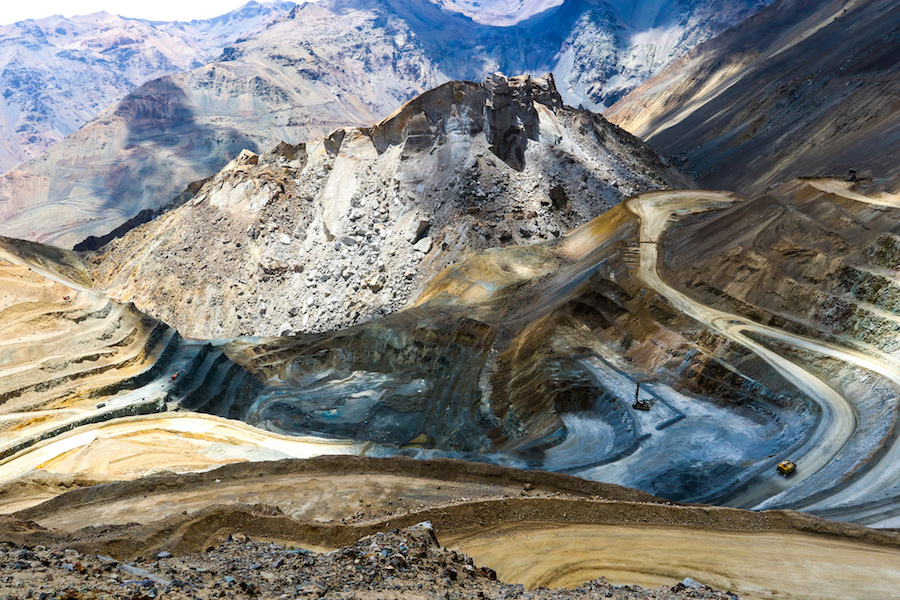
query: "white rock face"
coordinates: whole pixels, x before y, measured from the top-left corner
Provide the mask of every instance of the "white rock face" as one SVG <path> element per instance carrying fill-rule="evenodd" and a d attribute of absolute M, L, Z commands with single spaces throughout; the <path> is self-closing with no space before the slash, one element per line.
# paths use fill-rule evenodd
<path fill-rule="evenodd" d="M 293 7 L 293 3 L 281 2 L 263 5 L 252 2 L 247 6 L 213 19 L 180 23 L 157 23 L 120 17 L 103 12 L 69 18 L 57 16 L 0 26 L 0 89 L 5 90 L 0 99 L 0 173 L 42 153 L 143 83 L 166 75 L 199 67 L 218 57 L 224 47 L 239 38 L 254 34 Z"/>
<path fill-rule="evenodd" d="M 551 240 L 637 191 L 692 184 L 645 145 L 595 114 L 563 106 L 550 78 L 506 78 L 495 74 L 484 85 L 452 81 L 422 95 L 373 128 L 344 128 L 320 143 L 292 150 L 290 154 L 242 155 L 208 182 L 193 200 L 136 229 L 92 255 L 92 268 L 99 286 L 114 297 L 133 302 L 191 337 L 220 338 L 241 335 L 276 335 L 286 331 L 323 331 L 343 327 L 404 308 L 431 277 L 476 249 Z"/>
<path fill-rule="evenodd" d="M 603 111 L 689 50 L 740 22 L 772 2 L 772 0 L 609 0 L 591 6 L 580 15 L 561 47 L 557 62 L 553 69 L 568 102 Z"/>

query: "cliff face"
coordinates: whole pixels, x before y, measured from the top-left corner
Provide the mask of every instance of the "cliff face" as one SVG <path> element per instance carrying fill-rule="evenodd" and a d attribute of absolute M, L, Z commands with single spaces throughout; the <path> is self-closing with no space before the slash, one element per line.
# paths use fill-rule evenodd
<path fill-rule="evenodd" d="M 657 157 L 649 147 L 590 112 L 564 107 L 551 77 L 538 78 L 493 76 L 483 84 L 450 82 L 419 96 L 374 127 L 340 129 L 317 145 L 283 145 L 261 157 L 247 152 L 210 180 L 192 200 L 100 249 L 89 258 L 99 286 L 115 298 L 136 303 L 191 337 L 220 338 L 241 335 L 274 335 L 286 330 L 320 331 L 342 327 L 394 311 L 408 304 L 431 277 L 477 248 L 553 239 L 639 190 L 689 186 L 690 181 Z"/>
<path fill-rule="evenodd" d="M 305 4 L 256 35 L 227 48 L 219 62 L 146 84 L 47 152 L 0 177 L 0 233 L 71 247 L 90 235 L 102 236 L 143 210 L 165 206 L 191 182 L 211 176 L 244 148 L 261 154 L 282 140 L 292 144 L 320 139 L 341 125 L 369 125 L 387 116 L 398 105 L 449 79 L 479 81 L 496 71 L 541 73 L 555 71 L 562 99 L 572 105 L 601 108 L 663 66 L 668 60 L 756 10 L 764 3 L 757 0 L 708 0 L 701 2 L 652 3 L 635 15 L 613 5 L 572 0 L 509 26 L 480 23 L 422 0 L 332 1 Z"/>
<path fill-rule="evenodd" d="M 701 46 L 626 97 L 606 114 L 611 120 L 651 143 L 709 187 L 730 189 L 752 195 L 797 176 L 846 175 L 849 169 L 858 169 L 861 175 L 897 181 L 900 146 L 900 111 L 897 106 L 898 68 L 900 9 L 893 1 L 868 0 L 859 2 L 779 1 L 725 34 Z"/>

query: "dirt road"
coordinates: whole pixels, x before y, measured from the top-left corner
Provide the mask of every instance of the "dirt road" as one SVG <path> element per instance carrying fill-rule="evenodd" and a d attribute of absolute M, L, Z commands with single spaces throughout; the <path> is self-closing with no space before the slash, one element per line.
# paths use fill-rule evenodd
<path fill-rule="evenodd" d="M 773 473 L 759 476 L 741 495 L 731 499 L 729 503 L 739 506 L 763 508 L 788 504 L 791 499 L 790 487 L 796 490 L 803 480 L 825 466 L 839 453 L 856 429 L 856 416 L 852 404 L 816 376 L 746 335 L 751 332 L 809 351 L 834 358 L 879 374 L 900 387 L 900 368 L 892 357 L 876 352 L 874 356 L 805 337 L 754 322 L 742 316 L 704 306 L 666 283 L 658 272 L 658 242 L 669 220 L 675 215 L 702 212 L 726 206 L 736 199 L 729 194 L 712 192 L 680 191 L 648 193 L 629 200 L 628 207 L 641 219 L 640 240 L 640 277 L 646 285 L 662 294 L 678 309 L 729 339 L 750 349 L 793 384 L 817 402 L 822 412 L 822 418 L 817 427 L 800 447 L 791 450 L 791 456 L 804 466 L 792 480 L 783 480 Z M 874 199 L 851 193 L 848 198 L 880 205 L 893 205 L 879 199 Z M 825 186 L 831 193 L 840 193 L 840 185 Z M 878 479 L 877 475 L 871 475 L 866 479 Z"/>
<path fill-rule="evenodd" d="M 531 587 L 571 587 L 590 579 L 602 576 L 615 583 L 640 585 L 644 587 L 673 584 L 687 576 L 717 589 L 735 591 L 743 600 L 887 600 L 895 598 L 900 585 L 900 554 L 894 549 L 880 548 L 844 540 L 833 540 L 805 534 L 776 532 L 744 533 L 658 526 L 554 525 L 523 522 L 490 529 L 478 534 L 442 536 L 444 543 L 471 556 L 480 564 L 490 565 L 503 580 Z"/>

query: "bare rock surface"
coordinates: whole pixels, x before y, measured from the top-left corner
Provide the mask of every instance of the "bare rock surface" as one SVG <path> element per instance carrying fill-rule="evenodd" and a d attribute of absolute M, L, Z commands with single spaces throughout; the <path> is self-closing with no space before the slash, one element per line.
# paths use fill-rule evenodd
<path fill-rule="evenodd" d="M 895 484 L 898 371 L 895 273 L 897 197 L 868 184 L 829 179 L 799 180 L 755 199 L 743 201 L 734 194 L 696 190 L 650 192 L 636 196 L 556 241 L 478 252 L 432 279 L 413 307 L 340 331 L 275 338 L 234 340 L 227 353 L 267 383 L 243 419 L 269 431 L 316 433 L 401 446 L 407 454 L 477 456 L 507 464 L 560 470 L 635 487 L 673 500 L 713 502 L 745 507 L 791 507 L 862 523 L 892 524 L 899 497 Z M 774 467 L 786 457 L 800 465 L 793 477 L 781 477 Z"/>
<path fill-rule="evenodd" d="M 374 127 L 340 129 L 317 145 L 284 146 L 260 156 L 245 152 L 207 183 L 191 201 L 134 230 L 93 253 L 88 261 L 99 289 L 122 301 L 133 302 L 191 337 L 210 338 L 335 329 L 396 311 L 411 302 L 428 279 L 477 248 L 552 239 L 640 190 L 689 185 L 690 181 L 657 157 L 649 147 L 590 112 L 564 107 L 551 77 L 509 79 L 497 73 L 483 84 L 450 82 L 420 96 Z"/>
<path fill-rule="evenodd" d="M 896 57 L 900 49 L 900 7 L 890 0 L 842 1 L 781 1 L 766 8 L 726 33 L 696 48 L 610 109 L 605 116 L 650 143 L 710 188 L 734 190 L 746 195 L 760 194 L 767 188 L 799 176 L 846 176 L 850 168 L 860 170 L 860 176 L 876 177 L 898 186 L 900 141 L 900 112 L 895 101 L 900 89 Z"/>

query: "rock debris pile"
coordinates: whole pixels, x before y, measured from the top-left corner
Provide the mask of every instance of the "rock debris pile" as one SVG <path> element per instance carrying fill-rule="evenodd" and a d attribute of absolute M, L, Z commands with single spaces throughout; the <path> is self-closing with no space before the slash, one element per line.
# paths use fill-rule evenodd
<path fill-rule="evenodd" d="M 571 590 L 538 588 L 529 590 L 499 581 L 493 569 L 475 565 L 471 558 L 440 546 L 429 522 L 407 528 L 365 537 L 352 546 L 322 554 L 255 541 L 242 534 L 229 535 L 223 545 L 195 554 L 177 557 L 166 551 L 134 562 L 121 562 L 108 556 L 79 553 L 70 549 L 55 549 L 42 546 L 24 548 L 7 543 L 0 546 L 0 598 L 37 600 L 150 599 L 272 598 L 315 599 L 321 598 L 482 599 L 528 598 L 535 600 L 606 598 L 621 599 L 679 599 L 738 600 L 734 594 L 717 592 L 688 578 L 674 586 L 648 590 L 635 586 L 613 586 L 601 578 Z"/>
<path fill-rule="evenodd" d="M 190 337 L 209 338 L 325 331 L 342 328 L 396 312 L 414 300 L 426 282 L 442 270 L 478 249 L 551 240 L 642 190 L 689 186 L 691 182 L 646 145 L 593 113 L 564 106 L 551 76 L 509 78 L 497 73 L 483 83 L 450 82 L 419 96 L 373 127 L 339 129 L 318 144 L 283 145 L 261 156 L 246 151 L 204 185 L 193 199 L 100 248 L 88 261 L 98 287 L 120 301 L 130 301 Z"/>

